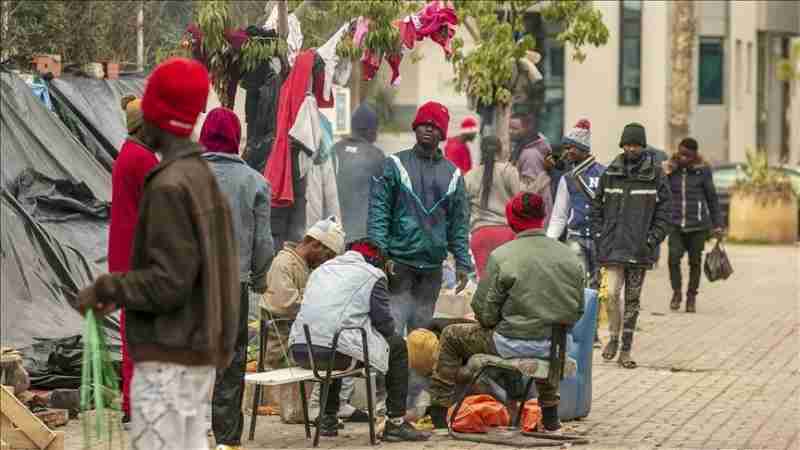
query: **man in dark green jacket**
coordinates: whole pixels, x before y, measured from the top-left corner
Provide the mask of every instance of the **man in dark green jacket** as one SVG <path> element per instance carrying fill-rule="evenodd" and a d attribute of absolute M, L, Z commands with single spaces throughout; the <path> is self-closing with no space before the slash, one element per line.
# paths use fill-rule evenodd
<path fill-rule="evenodd" d="M 439 356 L 434 369 L 431 391 L 432 402 L 431 415 L 436 427 L 446 427 L 446 410 L 452 405 L 457 372 L 474 353 L 496 355 L 506 358 L 545 358 L 549 356 L 551 331 L 554 324 L 572 325 L 580 319 L 584 311 L 583 291 L 585 275 L 578 257 L 566 246 L 557 241 L 547 238 L 542 228 L 546 216 L 542 197 L 533 193 L 521 193 L 514 197 L 506 207 L 507 220 L 518 237 L 493 251 L 487 265 L 487 276 L 482 278 L 472 301 L 472 307 L 479 323 L 451 325 L 445 328 L 440 339 Z M 543 410 L 543 425 L 549 432 L 560 428 L 557 409 L 559 401 L 558 386 L 537 381 L 538 400 Z"/>
<path fill-rule="evenodd" d="M 390 280 L 390 293 L 392 297 L 392 309 L 398 333 L 403 335 L 417 328 L 427 328 L 432 318 L 442 281 L 442 265 L 449 251 L 455 258 L 460 291 L 466 284 L 469 273 L 473 271 L 468 242 L 469 228 L 469 206 L 466 197 L 464 181 L 458 169 L 443 156 L 438 144 L 446 137 L 450 114 L 443 105 L 429 101 L 419 109 L 412 125 L 417 137 L 417 144 L 411 149 L 391 155 L 385 161 L 382 176 L 373 181 L 368 218 L 368 235 L 393 262 L 393 275 Z"/>

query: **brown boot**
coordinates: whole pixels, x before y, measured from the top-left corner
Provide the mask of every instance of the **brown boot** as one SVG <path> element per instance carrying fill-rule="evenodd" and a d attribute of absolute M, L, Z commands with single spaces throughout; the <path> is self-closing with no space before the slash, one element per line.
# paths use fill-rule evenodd
<path fill-rule="evenodd" d="M 674 291 L 672 299 L 670 303 L 670 309 L 674 311 L 680 310 L 679 309 L 682 302 L 682 295 L 680 291 Z"/>
<path fill-rule="evenodd" d="M 695 306 L 697 293 L 695 292 L 687 292 L 686 311 L 688 313 L 694 313 L 697 311 L 696 310 Z"/>

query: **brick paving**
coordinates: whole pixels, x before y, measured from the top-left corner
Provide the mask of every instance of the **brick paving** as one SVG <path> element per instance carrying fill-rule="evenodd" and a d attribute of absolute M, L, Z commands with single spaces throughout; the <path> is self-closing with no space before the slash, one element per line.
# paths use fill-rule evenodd
<path fill-rule="evenodd" d="M 586 449 L 639 448 L 681 448 L 714 449 L 745 448 L 800 449 L 800 317 L 800 252 L 797 246 L 773 247 L 731 245 L 728 249 L 736 272 L 731 280 L 711 284 L 703 280 L 696 315 L 669 312 L 670 292 L 666 264 L 666 251 L 660 268 L 649 273 L 645 285 L 638 331 L 633 354 L 640 367 L 635 370 L 627 370 L 603 361 L 595 351 L 592 412 L 586 419 L 569 424 L 579 431 L 587 433 L 592 442 Z M 259 423 L 255 442 L 244 445 L 246 449 L 297 449 L 311 447 L 303 436 L 302 426 L 280 424 L 278 418 L 261 418 Z M 339 438 L 322 440 L 320 448 L 368 449 L 367 427 L 350 425 Z M 504 447 L 451 441 L 445 436 L 435 436 L 432 441 L 421 444 L 381 444 L 394 450 L 428 449 L 499 449 Z M 79 425 L 73 421 L 68 427 L 68 449 L 80 449 Z"/>

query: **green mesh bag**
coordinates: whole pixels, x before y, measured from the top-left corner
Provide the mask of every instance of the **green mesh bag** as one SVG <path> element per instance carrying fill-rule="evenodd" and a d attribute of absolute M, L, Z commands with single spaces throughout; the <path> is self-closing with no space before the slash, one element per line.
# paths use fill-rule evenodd
<path fill-rule="evenodd" d="M 84 449 L 104 448 L 109 449 L 124 449 L 125 445 L 121 422 L 121 398 L 116 372 L 112 363 L 110 352 L 106 345 L 104 328 L 91 309 L 86 313 L 83 339 L 84 343 L 82 366 L 82 381 L 80 390 L 81 402 L 81 417 Z"/>

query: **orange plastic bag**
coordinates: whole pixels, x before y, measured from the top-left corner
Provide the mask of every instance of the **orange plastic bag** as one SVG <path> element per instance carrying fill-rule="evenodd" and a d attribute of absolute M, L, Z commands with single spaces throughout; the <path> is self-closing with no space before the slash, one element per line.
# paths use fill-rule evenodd
<path fill-rule="evenodd" d="M 486 433 L 490 427 L 510 426 L 511 421 L 509 412 L 505 406 L 489 395 L 483 394 L 470 396 L 465 399 L 458 412 L 458 414 L 452 424 L 453 431 L 464 433 Z M 448 410 L 448 423 L 454 411 L 455 405 Z"/>
<path fill-rule="evenodd" d="M 535 431 L 542 417 L 542 411 L 536 399 L 532 399 L 525 402 L 522 413 L 521 424 L 522 431 L 529 432 Z"/>

